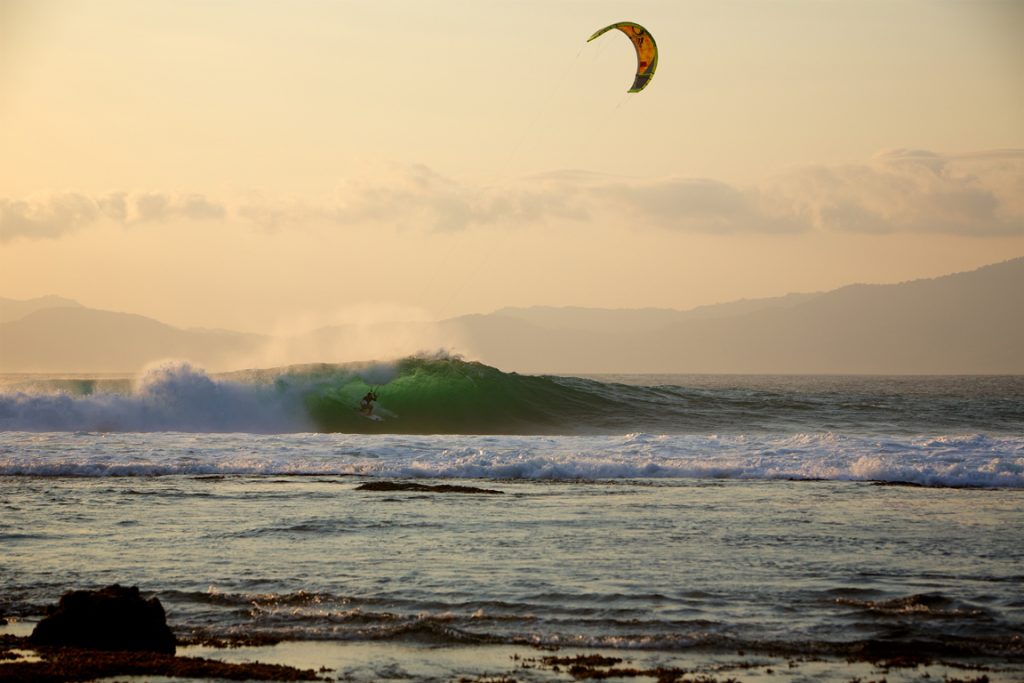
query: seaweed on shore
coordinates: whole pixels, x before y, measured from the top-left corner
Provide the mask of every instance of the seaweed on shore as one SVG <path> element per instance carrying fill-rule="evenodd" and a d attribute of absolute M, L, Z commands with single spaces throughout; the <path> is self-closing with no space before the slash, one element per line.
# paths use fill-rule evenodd
<path fill-rule="evenodd" d="M 28 638 L 7 635 L 0 638 L 0 680 L 18 683 L 24 682 L 61 683 L 71 681 L 83 681 L 116 676 L 163 676 L 189 678 L 213 678 L 230 680 L 297 681 L 324 680 L 311 669 L 305 670 L 283 665 L 258 663 L 231 663 L 196 657 L 186 657 L 139 651 L 99 651 L 72 647 L 38 646 L 31 643 Z M 29 661 L 17 661 L 23 658 L 13 650 L 28 651 L 38 656 Z"/>
<path fill-rule="evenodd" d="M 736 678 L 719 679 L 707 674 L 698 674 L 691 670 L 675 667 L 638 668 L 630 666 L 619 666 L 629 661 L 616 657 L 610 657 L 598 654 L 580 654 L 573 656 L 548 656 L 538 659 L 534 658 L 514 659 L 521 662 L 521 668 L 545 667 L 555 672 L 565 671 L 576 680 L 598 680 L 626 678 L 653 678 L 659 683 L 740 683 Z"/>
<path fill-rule="evenodd" d="M 415 483 L 403 482 L 379 481 L 381 482 L 368 482 L 357 486 L 355 490 L 361 491 L 384 492 L 405 491 L 439 493 L 495 494 L 503 494 L 503 491 L 468 486 L 452 485 L 427 485 Z"/>
<path fill-rule="evenodd" d="M 561 657 L 557 656 L 542 657 L 542 663 L 551 666 L 555 665 L 564 666 L 571 666 L 573 665 L 595 667 L 593 666 L 612 666 L 624 662 L 622 658 L 604 656 L 599 654 L 592 654 L 588 655 L 581 655 Z"/>

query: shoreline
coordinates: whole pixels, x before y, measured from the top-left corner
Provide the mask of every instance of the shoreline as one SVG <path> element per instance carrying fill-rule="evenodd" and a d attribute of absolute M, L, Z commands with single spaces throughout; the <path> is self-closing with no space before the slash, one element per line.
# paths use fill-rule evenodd
<path fill-rule="evenodd" d="M 110 678 L 150 680 L 152 676 L 194 681 L 239 680 L 295 681 L 300 680 L 342 680 L 354 682 L 428 680 L 457 681 L 461 683 L 510 683 L 514 681 L 549 683 L 607 679 L 667 683 L 788 683 L 805 680 L 828 682 L 883 681 L 890 683 L 908 683 L 934 679 L 950 683 L 1012 683 L 1024 677 L 1024 662 L 988 657 L 932 658 L 894 652 L 889 656 L 846 657 L 760 652 L 665 651 L 567 647 L 554 649 L 502 644 L 443 644 L 409 641 L 355 641 L 293 640 L 267 644 L 238 644 L 232 643 L 180 644 L 176 656 L 134 652 L 107 652 L 65 647 L 38 647 L 27 640 L 34 622 L 13 620 L 0 627 L 0 679 L 14 681 L 78 681 Z"/>

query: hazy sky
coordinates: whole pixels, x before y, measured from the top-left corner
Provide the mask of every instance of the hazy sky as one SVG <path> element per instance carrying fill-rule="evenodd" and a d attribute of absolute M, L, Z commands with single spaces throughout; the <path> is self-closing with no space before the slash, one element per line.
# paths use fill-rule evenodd
<path fill-rule="evenodd" d="M 827 289 L 857 281 L 890 282 L 968 269 L 1024 253 L 1024 2 L 881 0 L 456 1 L 0 0 L 0 296 L 23 298 L 56 293 L 98 308 L 144 313 L 174 324 L 254 330 L 359 317 L 439 317 L 529 304 L 682 308 L 734 299 Z M 626 95 L 636 63 L 630 43 L 617 31 L 586 44 L 592 31 L 617 20 L 634 20 L 649 28 L 661 48 L 658 72 L 646 92 Z"/>

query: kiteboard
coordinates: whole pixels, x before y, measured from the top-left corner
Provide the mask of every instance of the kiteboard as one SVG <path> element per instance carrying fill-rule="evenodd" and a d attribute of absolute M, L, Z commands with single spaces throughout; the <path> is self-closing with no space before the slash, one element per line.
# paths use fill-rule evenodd
<path fill-rule="evenodd" d="M 382 416 L 374 414 L 368 414 L 360 410 L 355 411 L 360 415 L 369 420 L 379 422 L 385 420 Z"/>

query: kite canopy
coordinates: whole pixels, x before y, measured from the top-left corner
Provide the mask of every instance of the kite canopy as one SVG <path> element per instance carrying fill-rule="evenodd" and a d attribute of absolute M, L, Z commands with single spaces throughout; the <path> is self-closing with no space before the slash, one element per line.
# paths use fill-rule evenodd
<path fill-rule="evenodd" d="M 639 92 L 645 88 L 653 76 L 657 65 L 658 55 L 657 47 L 653 37 L 644 27 L 632 22 L 619 22 L 596 31 L 586 42 L 592 41 L 606 32 L 613 29 L 618 29 L 627 35 L 633 44 L 636 51 L 638 64 L 636 76 L 633 85 L 628 92 L 633 93 Z"/>

